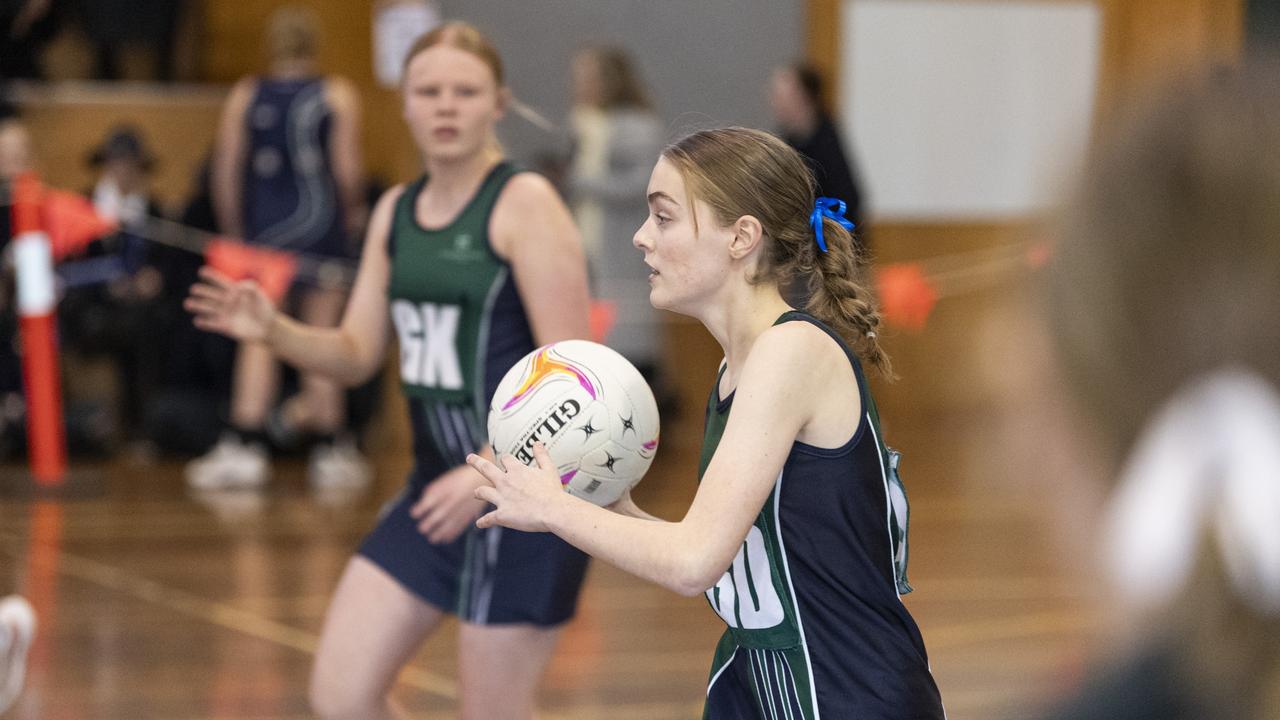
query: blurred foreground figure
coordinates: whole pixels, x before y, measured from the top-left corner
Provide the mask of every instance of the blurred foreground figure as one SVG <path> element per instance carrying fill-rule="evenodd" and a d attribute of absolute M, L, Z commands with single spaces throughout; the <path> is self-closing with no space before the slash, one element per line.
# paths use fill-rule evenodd
<path fill-rule="evenodd" d="M 1135 637 L 1051 717 L 1062 719 L 1204 718 L 1253 720 L 1280 717 L 1280 322 L 1280 98 L 1277 65 L 1269 59 L 1183 87 L 1097 148 L 1059 246 L 1049 281 L 1049 318 L 1070 387 L 1115 458 L 1124 458 L 1102 523 L 1107 570 Z"/>

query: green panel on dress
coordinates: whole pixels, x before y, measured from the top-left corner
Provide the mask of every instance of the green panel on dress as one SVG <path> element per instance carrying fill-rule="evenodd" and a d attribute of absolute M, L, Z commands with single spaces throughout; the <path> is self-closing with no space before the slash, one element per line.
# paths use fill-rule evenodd
<path fill-rule="evenodd" d="M 506 162 L 495 167 L 457 218 L 440 229 L 422 228 L 415 217 L 415 204 L 427 180 L 425 176 L 407 186 L 395 208 L 392 232 L 395 241 L 388 297 L 400 345 L 401 385 L 407 397 L 470 406 L 478 410 L 487 407 L 487 398 L 482 398 L 485 325 L 496 294 L 507 277 L 508 267 L 492 250 L 488 236 L 488 221 L 497 197 L 508 179 L 519 170 Z"/>

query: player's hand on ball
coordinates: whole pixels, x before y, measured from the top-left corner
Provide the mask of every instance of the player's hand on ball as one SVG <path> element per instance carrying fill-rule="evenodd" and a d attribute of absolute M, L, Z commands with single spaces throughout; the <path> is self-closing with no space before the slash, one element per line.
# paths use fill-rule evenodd
<path fill-rule="evenodd" d="M 484 528 L 499 525 L 527 532 L 547 532 L 548 528 L 545 520 L 547 511 L 557 503 L 568 499 L 554 464 L 543 443 L 534 443 L 533 452 L 538 468 L 526 466 L 510 455 L 503 455 L 501 461 L 506 470 L 474 454 L 468 456 L 467 463 L 479 471 L 490 484 L 475 489 L 475 497 L 494 505 L 496 509 L 478 518 L 477 527 Z"/>
<path fill-rule="evenodd" d="M 194 315 L 194 324 L 200 329 L 219 333 L 238 340 L 253 342 L 261 342 L 266 340 L 277 311 L 275 306 L 256 283 L 251 280 L 234 281 L 210 267 L 206 266 L 199 269 L 200 281 L 193 285 L 183 306 Z"/>
<path fill-rule="evenodd" d="M 486 508 L 486 503 L 475 496 L 475 489 L 486 482 L 470 466 L 459 466 L 448 471 L 429 483 L 423 491 L 421 497 L 410 509 L 409 513 L 418 523 L 418 529 L 430 542 L 438 544 L 454 541 Z"/>

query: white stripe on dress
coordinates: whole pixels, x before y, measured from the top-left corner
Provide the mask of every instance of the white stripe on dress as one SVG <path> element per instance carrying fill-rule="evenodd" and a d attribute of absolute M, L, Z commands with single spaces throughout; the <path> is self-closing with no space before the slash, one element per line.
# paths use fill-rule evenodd
<path fill-rule="evenodd" d="M 901 602 L 901 595 L 898 591 L 897 570 L 894 555 L 894 541 L 892 527 L 893 502 L 887 473 L 884 462 L 884 455 L 879 437 L 868 413 L 866 420 L 872 433 L 880 468 L 883 489 L 885 494 L 886 508 L 886 522 L 885 527 L 888 538 L 890 576 L 894 591 Z"/>
<path fill-rule="evenodd" d="M 707 694 L 709 698 L 711 690 L 715 683 L 719 678 L 731 664 L 736 655 L 737 651 L 741 648 L 735 647 L 734 651 L 725 662 L 713 675 L 708 684 Z"/>

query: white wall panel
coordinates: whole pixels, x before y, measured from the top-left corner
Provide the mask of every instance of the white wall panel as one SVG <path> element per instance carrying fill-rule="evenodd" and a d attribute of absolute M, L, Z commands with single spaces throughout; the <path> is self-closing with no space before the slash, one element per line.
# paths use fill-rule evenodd
<path fill-rule="evenodd" d="M 842 117 L 847 140 L 854 147 L 873 212 L 877 218 L 922 219 L 994 219 L 1029 215 L 1056 203 L 1065 177 L 1078 163 L 1087 143 L 1094 104 L 1101 42 L 1101 12 L 1091 1 L 846 0 L 842 15 Z"/>

